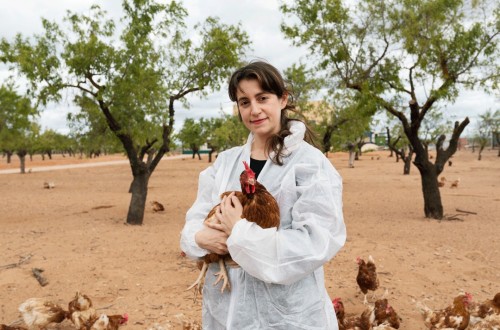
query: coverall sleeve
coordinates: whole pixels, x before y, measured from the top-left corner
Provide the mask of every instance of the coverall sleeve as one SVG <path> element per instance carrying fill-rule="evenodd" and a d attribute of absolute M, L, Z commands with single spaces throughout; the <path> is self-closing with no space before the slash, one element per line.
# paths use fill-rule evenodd
<path fill-rule="evenodd" d="M 257 225 L 244 219 L 237 222 L 227 242 L 228 248 L 233 260 L 239 264 L 249 274 L 265 282 L 279 284 L 291 284 L 307 276 L 332 258 L 344 244 L 346 239 L 346 228 L 343 220 L 342 205 L 342 182 L 340 176 L 331 164 L 324 164 L 318 169 L 311 170 L 306 168 L 302 171 L 296 168 L 291 172 L 312 172 L 305 178 L 295 173 L 286 178 L 288 187 L 281 192 L 289 195 L 288 205 L 280 205 L 280 209 L 291 208 L 292 223 L 291 228 L 277 228 L 264 229 Z"/>
<path fill-rule="evenodd" d="M 209 253 L 209 251 L 198 246 L 198 245 L 195 241 L 195 234 L 202 229 L 204 225 L 203 223 L 206 216 L 213 207 L 212 198 L 213 189 L 215 189 L 215 173 L 221 157 L 219 156 L 214 165 L 209 167 L 200 173 L 199 178 L 197 197 L 193 204 L 186 214 L 186 221 L 184 227 L 181 232 L 180 246 L 182 251 L 184 251 L 189 258 L 199 258 L 204 256 Z"/>

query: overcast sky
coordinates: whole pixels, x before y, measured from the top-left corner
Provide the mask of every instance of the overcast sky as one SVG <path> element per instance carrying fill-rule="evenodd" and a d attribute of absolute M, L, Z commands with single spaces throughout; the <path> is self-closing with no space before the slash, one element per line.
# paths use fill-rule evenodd
<path fill-rule="evenodd" d="M 280 30 L 282 19 L 278 0 L 240 0 L 236 1 L 220 0 L 189 0 L 183 2 L 190 15 L 188 23 L 202 22 L 207 16 L 218 16 L 225 24 L 234 24 L 241 23 L 243 28 L 248 33 L 253 44 L 252 49 L 247 55 L 246 60 L 259 58 L 268 61 L 282 71 L 294 63 L 307 58 L 307 54 L 305 50 L 294 47 L 289 40 L 284 38 Z M 42 32 L 41 17 L 59 21 L 64 16 L 67 9 L 77 12 L 87 11 L 90 6 L 97 3 L 111 15 L 117 19 L 121 17 L 121 0 L 19 0 L 15 1 L 0 1 L 0 36 L 9 39 L 19 32 L 26 36 Z M 212 93 L 208 98 L 201 100 L 197 97 L 190 97 L 191 106 L 189 110 L 179 108 L 181 104 L 177 104 L 176 115 L 176 129 L 180 128 L 185 117 L 190 117 L 194 118 L 216 116 L 220 113 L 221 106 L 225 112 L 231 112 L 232 104 L 227 95 L 226 88 L 221 91 Z M 480 92 L 464 92 L 453 106 L 453 120 L 462 120 L 466 115 L 470 117 L 472 123 L 468 126 L 468 132 L 475 123 L 478 114 L 483 113 L 489 109 L 498 109 L 498 101 L 493 97 Z M 62 104 L 49 106 L 43 113 L 41 119 L 42 128 L 51 128 L 63 133 L 67 133 L 66 117 L 67 111 L 75 111 L 67 101 Z M 0 79 L 4 79 L 7 75 L 5 66 L 0 66 Z"/>

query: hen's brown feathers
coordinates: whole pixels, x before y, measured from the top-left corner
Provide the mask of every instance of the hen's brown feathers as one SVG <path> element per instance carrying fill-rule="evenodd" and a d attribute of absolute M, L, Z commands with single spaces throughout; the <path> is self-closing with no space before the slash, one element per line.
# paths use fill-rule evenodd
<path fill-rule="evenodd" d="M 469 324 L 470 314 L 467 307 L 471 300 L 470 294 L 463 294 L 455 297 L 452 305 L 445 308 L 445 309 L 433 311 L 426 306 L 421 306 L 424 317 L 425 324 L 431 329 L 445 329 L 450 328 L 460 330 L 466 329 Z"/>
<path fill-rule="evenodd" d="M 396 312 L 393 308 L 388 302 L 386 298 L 375 301 L 374 308 L 374 312 L 375 316 L 374 325 L 380 325 L 384 324 L 389 325 L 395 329 L 399 329 L 400 325 L 400 318 Z"/>
<path fill-rule="evenodd" d="M 0 330 L 27 330 L 27 328 L 22 326 L 11 326 L 3 324 L 0 324 Z"/>
<path fill-rule="evenodd" d="M 255 182 L 255 192 L 251 194 L 245 194 L 238 191 L 234 192 L 236 197 L 238 198 L 243 207 L 242 217 L 251 222 L 255 223 L 264 229 L 276 227 L 279 227 L 280 221 L 280 217 L 279 206 L 274 198 L 260 182 Z M 204 222 L 210 222 L 217 221 L 215 214 L 220 204 L 218 204 L 211 209 Z M 214 253 L 204 256 L 204 261 L 208 263 L 216 262 L 222 257 Z M 221 194 L 221 199 L 231 194 L 232 190 Z"/>
<path fill-rule="evenodd" d="M 91 299 L 87 295 L 76 292 L 74 299 L 69 302 L 68 307 L 68 319 L 74 324 L 77 329 L 84 330 L 89 329 L 91 325 L 95 322 L 97 316 Z"/>
<path fill-rule="evenodd" d="M 346 317 L 343 303 L 340 298 L 334 298 L 333 302 L 338 324 L 339 330 L 370 330 L 374 321 L 375 317 L 374 310 L 373 306 L 367 307 L 360 316 L 354 315 Z"/>
<path fill-rule="evenodd" d="M 376 270 L 376 266 L 374 262 L 372 257 L 370 255 L 368 262 L 365 262 L 363 259 L 359 258 L 358 261 L 359 266 L 356 281 L 362 292 L 366 295 L 368 290 L 375 291 L 379 286 L 379 280 L 377 276 Z"/>
<path fill-rule="evenodd" d="M 472 303 L 468 305 L 468 309 L 470 313 L 470 324 L 472 325 L 483 322 L 483 320 L 487 318 L 492 315 L 496 315 L 500 318 L 500 292 L 495 295 L 493 299 L 488 299 L 480 303 Z"/>
<path fill-rule="evenodd" d="M 275 199 L 266 189 L 263 185 L 256 181 L 255 174 L 245 161 L 244 163 L 245 168 L 240 175 L 241 192 L 237 192 L 229 191 L 222 194 L 221 199 L 234 193 L 242 205 L 242 212 L 241 216 L 248 221 L 253 222 L 265 229 L 276 227 L 277 229 L 280 224 L 280 214 L 279 207 Z M 218 262 L 220 270 L 216 275 L 215 286 L 219 281 L 223 281 L 221 292 L 226 288 L 230 288 L 230 286 L 225 263 L 228 262 L 237 265 L 232 259 L 229 254 L 223 255 L 219 255 L 215 253 L 209 253 L 202 258 L 203 262 L 201 265 L 201 272 L 197 279 L 188 289 L 197 287 L 197 291 L 195 291 L 195 300 L 196 298 L 196 292 L 201 292 L 201 284 L 208 268 L 208 264 Z M 205 224 L 210 223 L 214 224 L 219 223 L 215 213 L 219 211 L 220 202 L 210 210 L 204 221 Z"/>

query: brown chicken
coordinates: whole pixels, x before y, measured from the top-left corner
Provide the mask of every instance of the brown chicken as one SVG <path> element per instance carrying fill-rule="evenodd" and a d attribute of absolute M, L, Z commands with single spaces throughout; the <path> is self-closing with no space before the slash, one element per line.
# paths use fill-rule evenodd
<path fill-rule="evenodd" d="M 74 324 L 77 329 L 82 330 L 88 330 L 93 323 L 97 317 L 92 301 L 87 295 L 76 292 L 74 299 L 69 302 L 68 307 L 68 313 L 67 318 Z"/>
<path fill-rule="evenodd" d="M 450 188 L 458 188 L 458 186 L 460 182 L 460 178 L 457 178 L 459 179 L 453 181 L 450 186 Z"/>
<path fill-rule="evenodd" d="M 438 182 L 438 186 L 440 187 L 444 187 L 446 182 L 446 179 L 443 175 Z"/>
<path fill-rule="evenodd" d="M 428 307 L 420 303 L 418 305 L 424 317 L 425 325 L 430 329 L 445 329 L 449 328 L 459 330 L 463 330 L 467 328 L 469 324 L 470 314 L 468 310 L 468 306 L 472 301 L 472 297 L 469 293 L 465 293 L 454 298 L 452 305 L 444 309 L 433 311 Z"/>
<path fill-rule="evenodd" d="M 340 298 L 336 298 L 332 301 L 333 303 L 337 319 L 338 325 L 339 330 L 368 330 L 372 329 L 372 325 L 375 319 L 374 308 L 371 306 L 364 310 L 360 316 L 352 316 L 346 317 L 343 303 Z"/>
<path fill-rule="evenodd" d="M 370 289 L 370 291 L 374 291 L 378 289 L 379 285 L 379 280 L 377 276 L 376 267 L 373 257 L 370 255 L 367 262 L 366 262 L 358 256 L 356 260 L 359 266 L 358 268 L 358 272 L 356 280 L 359 287 L 364 295 L 364 299 L 363 303 L 366 304 L 368 303 L 367 298 L 367 293 Z"/>
<path fill-rule="evenodd" d="M 92 330 L 115 330 L 119 329 L 119 327 L 127 323 L 128 319 L 128 314 L 126 313 L 122 315 L 111 315 L 101 314 L 97 319 L 96 317 L 95 321 L 89 329 Z"/>
<path fill-rule="evenodd" d="M 470 314 L 470 325 L 474 325 L 479 322 L 480 322 L 488 316 L 491 315 L 500 315 L 500 292 L 495 295 L 493 299 L 488 299 L 481 303 L 472 303 L 468 305 L 468 307 Z"/>
<path fill-rule="evenodd" d="M 372 327 L 372 330 L 393 330 L 397 329 L 389 325 L 384 323 L 385 324 L 383 324 L 376 326 Z"/>
<path fill-rule="evenodd" d="M 63 308 L 56 304 L 45 299 L 41 298 L 29 298 L 19 306 L 19 310 L 22 316 L 24 323 L 30 328 L 34 328 L 45 329 L 49 324 L 54 323 L 60 323 L 66 319 L 67 313 Z"/>
<path fill-rule="evenodd" d="M 386 298 L 375 301 L 374 309 L 375 319 L 373 323 L 374 326 L 381 325 L 387 325 L 395 329 L 399 329 L 401 319 L 400 318 L 393 308 L 388 302 Z"/>
<path fill-rule="evenodd" d="M 239 200 L 243 206 L 242 217 L 256 224 L 265 229 L 275 227 L 279 227 L 280 221 L 280 216 L 279 207 L 275 199 L 266 189 L 266 188 L 255 179 L 255 174 L 246 162 L 243 162 L 245 167 L 240 176 L 241 192 L 236 191 L 235 195 Z M 222 280 L 221 293 L 226 288 L 230 289 L 229 281 L 225 265 L 225 261 L 233 262 L 229 255 L 219 255 L 215 253 L 210 253 L 203 258 L 203 262 L 200 274 L 197 279 L 187 290 L 197 287 L 197 292 L 201 292 L 202 282 L 205 276 L 209 264 L 213 262 L 218 262 L 220 270 L 217 276 L 214 286 Z M 218 209 L 220 204 L 217 204 L 209 213 L 204 221 L 205 223 L 212 222 L 218 222 L 215 213 Z M 222 193 L 221 198 L 228 196 L 232 191 Z"/>
<path fill-rule="evenodd" d="M 152 201 L 151 203 L 153 212 L 161 212 L 165 210 L 164 205 L 157 201 Z"/>
<path fill-rule="evenodd" d="M 13 325 L 11 326 L 3 324 L 0 324 L 0 330 L 29 330 L 25 327 L 21 326 L 15 326 Z"/>
<path fill-rule="evenodd" d="M 500 328 L 500 314 L 490 314 L 492 315 L 488 315 L 483 319 L 473 325 L 469 325 L 469 326 L 468 330 L 499 330 Z"/>
<path fill-rule="evenodd" d="M 341 300 L 342 299 L 338 297 L 332 300 L 338 324 L 340 330 L 344 329 L 343 327 L 343 323 L 345 316 L 345 311 L 343 303 Z"/>

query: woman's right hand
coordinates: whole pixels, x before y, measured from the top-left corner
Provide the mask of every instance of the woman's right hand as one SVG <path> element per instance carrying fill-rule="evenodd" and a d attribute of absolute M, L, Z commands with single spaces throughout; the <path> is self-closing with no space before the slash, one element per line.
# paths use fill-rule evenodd
<path fill-rule="evenodd" d="M 226 243 L 228 235 L 222 231 L 206 227 L 195 234 L 195 240 L 199 247 L 221 255 L 227 254 L 228 252 Z"/>

